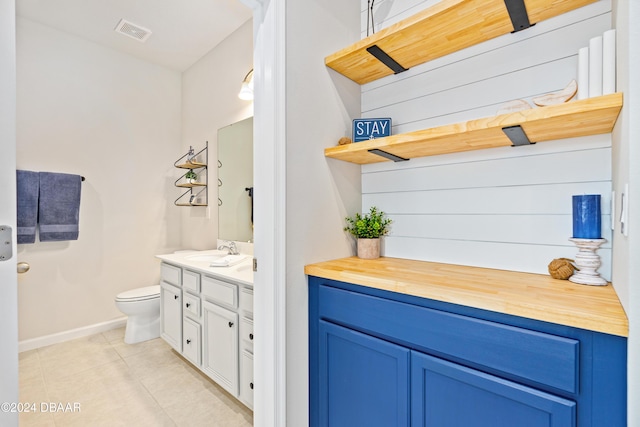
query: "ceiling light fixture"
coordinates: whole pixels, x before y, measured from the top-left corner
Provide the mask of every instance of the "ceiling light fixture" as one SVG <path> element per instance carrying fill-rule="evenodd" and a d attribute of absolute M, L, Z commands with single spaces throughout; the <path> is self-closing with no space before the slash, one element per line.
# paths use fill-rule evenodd
<path fill-rule="evenodd" d="M 238 97 L 243 100 L 253 100 L 254 96 L 253 91 L 253 74 L 254 70 L 252 68 L 247 74 L 243 80 L 240 92 L 239 91 Z"/>

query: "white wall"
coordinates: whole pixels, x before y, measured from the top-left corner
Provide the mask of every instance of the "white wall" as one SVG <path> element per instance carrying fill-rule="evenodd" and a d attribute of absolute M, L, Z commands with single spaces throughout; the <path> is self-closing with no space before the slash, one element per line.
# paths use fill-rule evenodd
<path fill-rule="evenodd" d="M 237 95 L 244 77 L 252 69 L 253 47 L 253 33 L 252 20 L 249 20 L 182 74 L 182 152 L 175 157 L 185 154 L 191 144 L 197 151 L 205 146 L 205 142 L 209 141 L 209 182 L 213 184 L 208 187 L 209 195 L 209 207 L 179 207 L 182 220 L 182 247 L 201 250 L 215 248 L 218 235 L 217 190 L 217 131 L 221 128 L 253 115 L 253 104 L 249 101 L 240 100 Z M 177 198 L 182 192 L 175 188 L 172 193 Z M 181 174 L 176 172 L 174 180 Z"/>
<path fill-rule="evenodd" d="M 603 218 L 603 236 L 608 241 L 599 251 L 603 264 L 599 272 L 607 279 L 611 278 L 610 192 L 611 188 L 611 135 L 605 135 L 541 143 L 519 148 L 509 147 L 415 159 L 402 163 L 388 162 L 362 166 L 363 210 L 375 204 L 393 219 L 390 235 L 384 241 L 384 254 L 388 256 L 547 274 L 548 262 L 559 257 L 573 258 L 578 250 L 568 239 L 572 234 L 571 211 L 573 194 L 602 194 Z M 601 1 L 540 23 L 524 31 L 506 35 L 415 67 L 406 72 L 378 80 L 362 87 L 362 117 L 392 117 L 394 133 L 407 132 L 494 115 L 503 103 L 515 99 L 531 101 L 532 97 L 564 88 L 576 76 L 578 48 L 588 46 L 589 38 L 599 35 L 611 27 L 610 0 Z M 398 0 L 380 4 L 375 13 L 377 31 L 434 3 L 430 1 Z M 362 21 L 366 26 L 366 1 L 362 0 Z"/>
<path fill-rule="evenodd" d="M 45 242 L 18 246 L 18 259 L 30 263 L 32 269 L 19 277 L 19 313 L 20 341 L 112 320 L 122 316 L 113 303 L 115 295 L 125 290 L 158 283 L 160 265 L 153 255 L 174 250 L 180 245 L 180 227 L 179 212 L 173 205 L 171 190 L 175 176 L 173 164 L 180 147 L 181 99 L 180 74 L 27 20 L 19 19 L 17 31 L 17 97 L 17 168 L 22 169 L 80 174 L 86 177 L 82 190 L 79 240 L 67 242 Z"/>
<path fill-rule="evenodd" d="M 636 230 L 640 226 L 638 213 L 640 197 L 640 151 L 637 142 L 640 137 L 640 124 L 637 119 L 639 113 L 640 87 L 640 58 L 637 54 L 640 50 L 640 31 L 636 24 L 640 16 L 640 6 L 637 2 L 621 1 L 614 1 L 614 21 L 618 37 L 618 78 L 619 90 L 624 93 L 624 106 L 613 134 L 613 185 L 616 192 L 617 219 L 619 217 L 621 198 L 625 184 L 629 182 L 629 213 L 628 236 L 622 235 L 619 220 L 614 233 L 613 283 L 629 318 L 630 332 L 628 343 L 628 426 L 640 426 L 640 409 L 636 403 L 640 400 L 640 368 L 637 361 L 640 357 L 640 282 L 640 266 L 637 261 L 640 257 L 640 233 Z"/>
<path fill-rule="evenodd" d="M 286 238 L 287 400 L 287 425 L 296 426 L 306 425 L 308 421 L 308 357 L 307 284 L 303 269 L 305 264 L 353 255 L 351 238 L 343 231 L 344 217 L 360 210 L 360 183 L 358 166 L 323 157 L 323 148 L 335 145 L 340 137 L 350 135 L 351 120 L 359 115 L 359 86 L 323 66 L 324 57 L 358 39 L 358 4 L 341 0 L 315 0 L 302 2 L 286 2 L 286 184 Z"/>

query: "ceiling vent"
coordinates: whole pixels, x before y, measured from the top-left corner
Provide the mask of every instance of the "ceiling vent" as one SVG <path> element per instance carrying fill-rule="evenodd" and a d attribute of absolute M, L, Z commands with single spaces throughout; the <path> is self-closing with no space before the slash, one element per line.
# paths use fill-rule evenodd
<path fill-rule="evenodd" d="M 145 42 L 150 36 L 152 32 L 145 28 L 137 25 L 125 20 L 126 19 L 121 19 L 114 30 L 119 33 L 127 36 L 137 40 L 141 42 Z"/>

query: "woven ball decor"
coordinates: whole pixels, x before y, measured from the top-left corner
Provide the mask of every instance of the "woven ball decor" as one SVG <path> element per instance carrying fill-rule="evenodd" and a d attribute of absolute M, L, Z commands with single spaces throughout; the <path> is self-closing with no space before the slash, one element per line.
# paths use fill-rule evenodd
<path fill-rule="evenodd" d="M 573 260 L 565 258 L 561 258 L 555 259 L 548 265 L 548 270 L 550 275 L 555 279 L 567 280 L 573 275 L 575 268 L 573 264 Z"/>

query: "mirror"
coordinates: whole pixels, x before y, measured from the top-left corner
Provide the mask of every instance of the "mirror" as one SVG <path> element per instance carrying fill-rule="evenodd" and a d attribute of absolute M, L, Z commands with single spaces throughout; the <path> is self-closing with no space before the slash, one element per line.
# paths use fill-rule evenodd
<path fill-rule="evenodd" d="M 248 242 L 253 240 L 253 118 L 251 117 L 220 129 L 219 128 L 217 141 L 218 167 L 218 239 L 231 240 Z"/>

